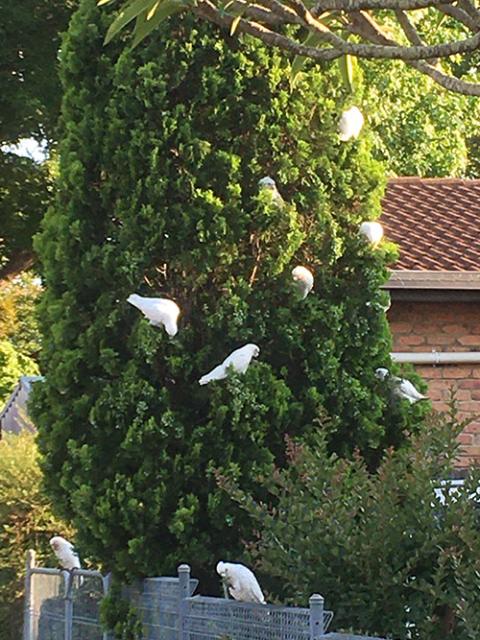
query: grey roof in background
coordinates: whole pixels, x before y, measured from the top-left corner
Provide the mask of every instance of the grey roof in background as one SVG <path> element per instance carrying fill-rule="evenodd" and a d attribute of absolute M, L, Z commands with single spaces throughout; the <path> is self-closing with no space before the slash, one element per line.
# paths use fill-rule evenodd
<path fill-rule="evenodd" d="M 35 430 L 32 424 L 28 419 L 27 408 L 28 399 L 33 383 L 43 380 L 43 376 L 22 376 L 5 405 L 0 414 L 0 433 L 5 432 L 18 433 L 25 429 L 31 431 Z"/>

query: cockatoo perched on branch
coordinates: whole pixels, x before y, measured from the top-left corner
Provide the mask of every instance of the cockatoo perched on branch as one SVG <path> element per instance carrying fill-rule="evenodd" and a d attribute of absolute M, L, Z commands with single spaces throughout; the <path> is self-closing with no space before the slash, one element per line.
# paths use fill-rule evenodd
<path fill-rule="evenodd" d="M 359 135 L 364 123 L 364 118 L 361 112 L 356 106 L 353 106 L 342 113 L 338 126 L 340 140 L 344 142 L 352 138 L 357 138 Z"/>
<path fill-rule="evenodd" d="M 235 371 L 243 374 L 246 372 L 253 357 L 257 357 L 261 351 L 256 344 L 248 344 L 234 351 L 219 365 L 211 371 L 200 378 L 199 383 L 200 385 L 204 385 L 214 380 L 221 380 L 227 377 L 229 368 L 231 368 Z"/>
<path fill-rule="evenodd" d="M 67 540 L 60 536 L 55 536 L 51 538 L 49 542 L 62 568 L 71 571 L 74 569 L 81 569 L 81 566 L 78 554 L 74 550 L 74 546 Z"/>
<path fill-rule="evenodd" d="M 312 290 L 314 283 L 314 276 L 310 270 L 302 266 L 296 266 L 292 271 L 292 275 L 293 279 L 302 295 L 302 299 L 305 299 L 310 291 Z"/>
<path fill-rule="evenodd" d="M 227 585 L 230 595 L 236 600 L 242 602 L 251 602 L 265 604 L 265 599 L 258 582 L 253 572 L 244 565 L 219 561 L 216 568 L 218 574 L 222 577 L 222 581 Z"/>
<path fill-rule="evenodd" d="M 171 300 L 162 298 L 157 298 L 143 297 L 137 294 L 133 294 L 126 300 L 131 304 L 137 308 L 142 312 L 152 325 L 159 327 L 164 327 L 166 331 L 171 337 L 175 336 L 178 330 L 177 322 L 180 310 L 177 304 Z"/>
<path fill-rule="evenodd" d="M 259 180 L 259 185 L 260 189 L 266 189 L 271 192 L 272 200 L 279 205 L 283 205 L 284 201 L 282 197 L 277 188 L 276 183 L 274 179 L 268 176 L 267 176 Z"/>
<path fill-rule="evenodd" d="M 378 368 L 375 373 L 376 377 L 382 380 L 391 379 L 393 384 L 393 393 L 398 397 L 406 399 L 412 404 L 422 400 L 428 399 L 428 397 L 420 393 L 410 381 L 390 374 L 389 370 L 385 368 Z"/>
<path fill-rule="evenodd" d="M 361 224 L 359 228 L 359 233 L 364 236 L 373 247 L 377 247 L 382 239 L 383 235 L 383 228 L 381 224 L 375 221 L 366 221 Z"/>

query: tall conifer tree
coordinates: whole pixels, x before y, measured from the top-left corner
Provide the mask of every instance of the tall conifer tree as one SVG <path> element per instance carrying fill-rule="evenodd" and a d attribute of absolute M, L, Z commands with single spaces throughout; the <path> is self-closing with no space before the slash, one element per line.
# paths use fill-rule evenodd
<path fill-rule="evenodd" d="M 357 234 L 360 221 L 378 216 L 384 178 L 381 166 L 371 160 L 367 133 L 345 144 L 338 140 L 337 123 L 342 109 L 351 105 L 333 68 L 317 69 L 291 91 L 286 60 L 253 41 L 220 40 L 209 27 L 186 18 L 158 32 L 135 52 L 103 46 L 106 17 L 93 0 L 82 0 L 62 46 L 63 126 L 59 188 L 56 203 L 47 215 L 37 247 L 42 257 L 47 290 L 42 306 L 44 336 L 43 365 L 46 381 L 38 390 L 35 410 L 49 491 L 64 514 L 72 518 L 84 552 L 126 575 L 158 575 L 172 572 L 178 560 L 191 562 L 195 575 L 213 575 L 216 558 L 240 559 L 242 541 L 250 537 L 252 522 L 216 487 L 215 469 L 234 475 L 242 487 L 255 493 L 257 475 L 269 472 L 272 461 L 282 464 L 284 435 L 305 436 L 329 415 L 330 448 L 344 456 L 359 448 L 373 464 L 386 445 L 401 443 L 403 429 L 417 420 L 420 410 L 392 403 L 374 375 L 375 367 L 389 365 L 390 340 L 379 287 L 387 278 L 385 264 L 392 251 L 387 244 L 375 250 Z M 182 310 L 175 338 L 152 326 L 125 299 L 132 293 L 175 299 Z M 254 341 L 261 351 L 246 373 L 201 387 L 197 380 L 237 347 Z M 315 288 L 303 302 L 292 285 L 291 269 L 297 265 L 307 266 L 315 275 Z M 257 185 L 265 175 L 274 176 L 285 203 L 280 205 Z"/>

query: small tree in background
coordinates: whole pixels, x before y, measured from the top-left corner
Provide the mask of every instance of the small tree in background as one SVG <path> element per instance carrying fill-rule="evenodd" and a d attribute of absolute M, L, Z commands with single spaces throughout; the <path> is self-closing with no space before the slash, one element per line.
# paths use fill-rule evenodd
<path fill-rule="evenodd" d="M 0 409 L 18 382 L 20 376 L 38 374 L 37 358 L 40 347 L 40 336 L 35 313 L 36 302 L 42 289 L 30 272 L 22 275 L 0 287 Z"/>
<path fill-rule="evenodd" d="M 321 592 L 326 598 L 326 605 L 335 611 L 334 628 L 407 640 L 474 640 L 479 637 L 480 515 L 480 470 L 472 470 L 462 489 L 444 487 L 440 495 L 440 478 L 451 478 L 458 449 L 456 438 L 467 424 L 457 422 L 454 403 L 450 414 L 427 422 L 407 446 L 387 453 L 376 473 L 370 474 L 361 456 L 348 461 L 329 454 L 326 433 L 318 432 L 309 445 L 288 442 L 289 467 L 264 478 L 263 487 L 268 490 L 269 499 L 261 504 L 226 478 L 221 478 L 221 486 L 257 521 L 258 539 L 250 548 L 251 558 L 269 580 L 272 591 L 290 603 L 303 604 L 312 592 Z"/>
<path fill-rule="evenodd" d="M 25 432 L 19 435 L 4 433 L 0 442 L 0 635 L 0 640 L 17 640 L 22 627 L 23 607 L 22 599 L 24 579 L 25 556 L 28 549 L 36 549 L 38 563 L 53 566 L 57 565 L 49 545 L 49 538 L 57 533 L 68 537 L 72 535 L 72 529 L 52 514 L 52 506 L 42 490 L 42 475 L 37 457 L 37 448 L 34 434 Z"/>
<path fill-rule="evenodd" d="M 47 289 L 42 304 L 44 385 L 37 385 L 35 415 L 49 493 L 64 515 L 74 520 L 82 551 L 126 576 L 171 574 L 179 560 L 191 562 L 195 574 L 217 584 L 213 563 L 221 557 L 241 558 L 242 540 L 251 537 L 251 520 L 215 485 L 214 468 L 232 474 L 244 489 L 257 494 L 257 475 L 284 461 L 283 442 L 285 432 L 298 437 L 315 431 L 325 410 L 332 418 L 327 448 L 347 457 L 358 447 L 374 467 L 385 446 L 402 444 L 405 428 L 415 428 L 423 409 L 390 402 L 374 374 L 376 366 L 389 365 L 390 337 L 384 313 L 385 295 L 378 289 L 388 276 L 385 265 L 394 255 L 388 243 L 375 250 L 357 234 L 360 221 L 378 216 L 384 180 L 381 165 L 371 160 L 368 133 L 345 145 L 339 142 L 336 122 L 347 103 L 335 68 L 317 71 L 291 94 L 288 70 L 280 56 L 252 41 L 240 52 L 235 41 L 219 41 L 211 27 L 177 19 L 174 39 L 162 32 L 134 53 L 102 47 L 107 16 L 96 8 L 94 0 L 83 0 L 62 46 L 63 130 L 58 197 L 46 218 L 38 241 Z M 151 327 L 125 299 L 132 293 L 172 297 L 182 309 L 179 333 L 171 340 L 163 330 Z M 198 378 L 247 341 L 258 343 L 261 353 L 246 374 L 200 388 Z M 291 269 L 300 263 L 315 272 L 315 291 L 302 302 L 293 287 Z M 273 175 L 285 202 L 280 206 L 257 185 L 264 175 Z"/>

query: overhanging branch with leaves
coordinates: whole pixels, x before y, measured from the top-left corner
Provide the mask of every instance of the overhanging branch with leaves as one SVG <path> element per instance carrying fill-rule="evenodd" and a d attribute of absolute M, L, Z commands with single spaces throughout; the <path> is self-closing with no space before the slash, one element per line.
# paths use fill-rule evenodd
<path fill-rule="evenodd" d="M 177 0 L 130 0 L 119 4 L 119 11 L 114 19 L 106 36 L 106 44 L 133 21 L 135 22 L 132 46 L 136 46 L 167 18 L 178 13 L 189 11 L 201 18 L 229 30 L 230 35 L 244 33 L 259 39 L 268 46 L 276 47 L 293 56 L 299 56 L 318 62 L 338 59 L 344 56 L 366 59 L 400 60 L 431 78 L 449 91 L 474 96 L 480 96 L 480 83 L 455 77 L 442 62 L 454 56 L 470 56 L 480 49 L 480 12 L 471 0 L 459 0 L 453 4 L 434 0 L 324 0 L 315 3 L 301 0 Z M 427 31 L 423 23 L 428 19 L 430 24 L 437 22 L 437 29 Z M 99 0 L 98 5 L 112 5 L 118 0 Z M 441 26 L 446 18 L 449 22 L 448 29 Z"/>

